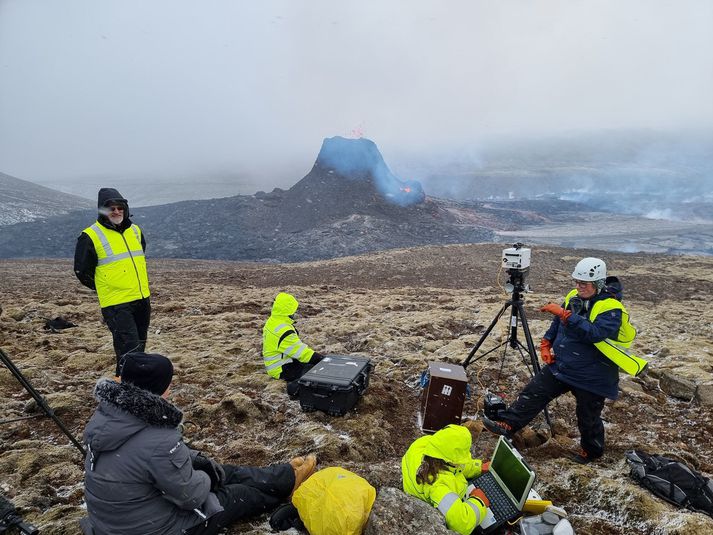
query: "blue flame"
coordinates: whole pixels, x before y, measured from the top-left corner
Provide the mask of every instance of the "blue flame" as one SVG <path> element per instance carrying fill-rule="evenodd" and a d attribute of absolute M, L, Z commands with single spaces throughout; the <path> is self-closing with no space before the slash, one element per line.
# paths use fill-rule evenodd
<path fill-rule="evenodd" d="M 414 180 L 401 180 L 390 171 L 375 143 L 365 138 L 351 139 L 336 136 L 325 139 L 317 159 L 317 165 L 327 169 L 332 169 L 341 176 L 353 180 L 372 180 L 377 191 L 384 200 L 400 206 L 407 206 L 423 202 L 426 196 L 420 183 Z"/>

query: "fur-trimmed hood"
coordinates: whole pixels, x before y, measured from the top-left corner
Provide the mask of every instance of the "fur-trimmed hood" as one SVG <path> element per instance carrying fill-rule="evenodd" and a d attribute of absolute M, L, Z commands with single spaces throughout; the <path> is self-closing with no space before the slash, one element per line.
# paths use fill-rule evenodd
<path fill-rule="evenodd" d="M 84 434 L 86 446 L 84 495 L 93 534 L 129 534 L 178 535 L 183 534 L 223 510 L 216 495 L 210 492 L 211 480 L 206 472 L 192 469 L 192 461 L 197 453 L 189 449 L 183 441 L 178 426 L 182 417 L 182 412 L 162 398 L 132 384 L 101 380 L 96 384 L 95 393 L 99 405 L 87 424 Z"/>
<path fill-rule="evenodd" d="M 92 422 L 85 431 L 85 442 L 91 446 L 92 451 L 97 452 L 114 450 L 134 435 L 147 427 L 175 429 L 182 422 L 183 414 L 179 409 L 159 396 L 128 383 L 118 383 L 109 379 L 102 379 L 97 384 L 94 391 L 95 398 L 100 402 Z"/>

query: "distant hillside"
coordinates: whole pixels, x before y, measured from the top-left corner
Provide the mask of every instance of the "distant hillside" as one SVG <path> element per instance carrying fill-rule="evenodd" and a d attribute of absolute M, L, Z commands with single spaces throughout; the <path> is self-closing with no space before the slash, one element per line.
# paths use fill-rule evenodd
<path fill-rule="evenodd" d="M 16 223 L 33 221 L 63 214 L 76 210 L 86 209 L 93 206 L 92 201 L 73 195 L 67 194 L 1 173 L 0 174 L 0 225 L 11 225 Z"/>
<path fill-rule="evenodd" d="M 548 216 L 539 215 L 526 207 L 487 207 L 482 203 L 461 203 L 427 197 L 418 182 L 401 180 L 391 173 L 375 144 L 368 139 L 325 138 L 312 170 L 289 190 L 276 189 L 271 192 L 202 201 L 187 201 L 132 210 L 132 219 L 144 229 L 151 257 L 279 261 L 295 261 L 338 257 L 371 251 L 434 244 L 489 242 L 494 237 L 493 229 L 508 230 L 522 225 L 550 222 L 549 215 L 572 203 L 547 204 Z M 39 223 L 25 223 L 7 227 L 0 236 L 0 258 L 27 257 L 68 257 L 72 255 L 77 235 L 97 216 L 93 210 L 56 217 Z"/>

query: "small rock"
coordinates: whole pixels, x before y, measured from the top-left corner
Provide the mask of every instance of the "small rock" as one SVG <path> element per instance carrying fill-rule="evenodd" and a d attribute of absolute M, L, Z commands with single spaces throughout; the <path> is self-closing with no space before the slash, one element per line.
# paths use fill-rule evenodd
<path fill-rule="evenodd" d="M 696 387 L 695 383 L 676 375 L 669 371 L 665 371 L 661 376 L 660 381 L 660 388 L 667 394 L 673 397 L 687 401 L 691 401 L 694 397 L 696 393 Z"/>
<path fill-rule="evenodd" d="M 628 376 L 624 376 L 620 382 L 620 388 L 624 393 L 631 394 L 635 392 L 639 392 L 639 393 L 643 392 L 643 386 Z"/>
<path fill-rule="evenodd" d="M 525 449 L 536 447 L 542 444 L 547 441 L 549 437 L 548 434 L 543 431 L 536 431 L 529 427 L 525 427 L 520 433 L 520 437 L 522 440 Z"/>
<path fill-rule="evenodd" d="M 702 406 L 707 407 L 713 407 L 713 383 L 699 384 L 696 390 L 695 397 L 696 401 Z"/>

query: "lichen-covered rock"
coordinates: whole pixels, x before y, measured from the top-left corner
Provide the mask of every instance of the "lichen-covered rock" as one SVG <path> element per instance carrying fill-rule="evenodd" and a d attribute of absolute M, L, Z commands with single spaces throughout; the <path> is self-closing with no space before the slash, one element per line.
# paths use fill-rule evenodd
<path fill-rule="evenodd" d="M 383 535 L 389 533 L 443 535 L 453 535 L 452 531 L 445 526 L 444 518 L 437 509 L 422 501 L 406 494 L 402 490 L 391 487 L 383 487 L 378 493 L 372 509 L 368 524 L 363 535 Z"/>
<path fill-rule="evenodd" d="M 670 396 L 686 401 L 690 401 L 695 397 L 696 391 L 696 384 L 692 381 L 684 378 L 670 371 L 662 373 L 660 380 L 660 388 Z"/>
<path fill-rule="evenodd" d="M 708 383 L 700 384 L 697 387 L 696 392 L 695 399 L 701 406 L 709 408 L 713 408 L 713 382 Z"/>

